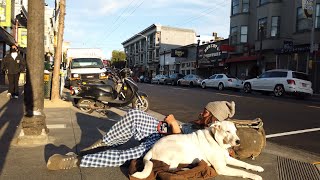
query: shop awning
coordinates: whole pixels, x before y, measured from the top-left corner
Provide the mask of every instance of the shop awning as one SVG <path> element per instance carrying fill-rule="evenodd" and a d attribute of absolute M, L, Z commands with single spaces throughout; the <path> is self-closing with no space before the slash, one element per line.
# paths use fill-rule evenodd
<path fill-rule="evenodd" d="M 238 56 L 240 57 L 236 57 L 230 58 L 225 60 L 225 63 L 229 63 L 240 62 L 250 61 L 254 61 L 258 59 L 258 56 Z"/>
<path fill-rule="evenodd" d="M 15 40 L 14 37 L 1 27 L 0 28 L 0 42 L 4 42 L 9 45 L 11 46 L 11 45 L 15 44 Z"/>

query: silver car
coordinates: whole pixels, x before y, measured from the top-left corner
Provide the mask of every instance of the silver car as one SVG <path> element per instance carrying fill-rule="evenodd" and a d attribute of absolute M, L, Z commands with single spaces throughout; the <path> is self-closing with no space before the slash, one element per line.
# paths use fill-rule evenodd
<path fill-rule="evenodd" d="M 252 91 L 256 91 L 271 92 L 277 97 L 284 95 L 286 93 L 291 94 L 298 95 L 302 97 L 313 94 L 312 84 L 307 74 L 300 72 L 288 70 L 280 69 L 273 69 L 275 70 L 270 70 L 263 73 L 259 76 L 257 78 L 249 79 L 244 82 L 244 92 L 248 93 Z"/>
<path fill-rule="evenodd" d="M 192 87 L 196 86 L 200 86 L 201 82 L 202 82 L 203 78 L 197 75 L 192 74 L 188 74 L 190 75 L 187 75 L 177 81 L 177 84 L 180 86 L 188 86 Z"/>
<path fill-rule="evenodd" d="M 155 83 L 156 84 L 161 84 L 159 83 L 164 81 L 161 79 L 163 79 L 167 78 L 165 77 L 167 76 L 159 74 L 157 75 L 151 79 L 151 84 Z"/>
<path fill-rule="evenodd" d="M 233 76 L 228 75 L 224 74 L 215 74 L 206 79 L 201 82 L 201 86 L 202 88 L 211 87 L 217 88 L 220 90 L 222 90 L 226 88 L 230 88 L 234 89 L 239 90 L 243 88 L 243 84 L 242 80 L 239 79 Z"/>

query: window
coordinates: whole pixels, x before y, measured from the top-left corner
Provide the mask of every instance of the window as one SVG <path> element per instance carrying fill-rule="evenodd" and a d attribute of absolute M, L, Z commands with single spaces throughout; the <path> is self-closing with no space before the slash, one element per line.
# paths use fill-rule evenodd
<path fill-rule="evenodd" d="M 230 31 L 231 32 L 230 39 L 231 45 L 236 45 L 237 43 L 237 35 L 238 31 L 237 33 L 237 27 L 232 27 Z"/>
<path fill-rule="evenodd" d="M 259 0 L 259 5 L 262 5 L 267 3 L 271 0 Z"/>
<path fill-rule="evenodd" d="M 270 77 L 274 77 L 278 78 L 283 77 L 287 77 L 287 72 L 275 71 L 273 72 L 271 72 Z"/>
<path fill-rule="evenodd" d="M 280 22 L 279 24 L 280 20 L 280 17 L 276 16 L 274 16 L 273 18 L 272 16 L 271 23 L 271 37 L 279 37 L 280 25 L 279 27 Z"/>
<path fill-rule="evenodd" d="M 240 34 L 241 34 L 240 38 L 240 42 L 243 43 L 247 43 L 248 28 L 247 26 L 241 26 Z"/>
<path fill-rule="evenodd" d="M 316 13 L 315 24 L 315 28 L 320 28 L 320 4 L 317 4 L 316 7 Z"/>
<path fill-rule="evenodd" d="M 218 79 L 222 79 L 223 77 L 223 75 L 219 75 L 215 78 Z"/>
<path fill-rule="evenodd" d="M 270 77 L 271 72 L 266 72 L 262 74 L 258 77 L 261 78 L 266 78 Z"/>
<path fill-rule="evenodd" d="M 307 30 L 311 29 L 312 23 L 311 19 L 307 19 L 303 14 L 303 11 L 301 7 L 300 6 L 297 10 L 297 18 L 296 31 L 300 32 L 299 31 Z"/>
<path fill-rule="evenodd" d="M 208 78 L 210 79 L 215 79 L 216 75 L 213 75 Z"/>
<path fill-rule="evenodd" d="M 245 12 L 249 12 L 249 0 L 242 0 L 242 12 L 247 13 Z"/>
<path fill-rule="evenodd" d="M 309 81 L 310 81 L 310 80 L 307 74 L 302 73 L 298 72 L 292 72 L 292 77 L 295 78 L 304 80 Z"/>
<path fill-rule="evenodd" d="M 257 32 L 258 36 L 259 41 L 260 40 L 266 38 L 267 24 L 267 18 L 265 17 L 266 18 L 259 19 L 258 22 L 258 34 Z"/>
<path fill-rule="evenodd" d="M 239 0 L 232 0 L 232 15 L 238 14 L 239 12 Z"/>

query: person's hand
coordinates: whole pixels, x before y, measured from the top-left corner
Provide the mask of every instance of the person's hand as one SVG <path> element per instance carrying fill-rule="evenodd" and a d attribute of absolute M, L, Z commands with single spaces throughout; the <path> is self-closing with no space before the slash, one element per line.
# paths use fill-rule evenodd
<path fill-rule="evenodd" d="M 175 122 L 176 122 L 176 121 L 175 117 L 171 114 L 170 114 L 166 116 L 164 120 L 166 121 L 164 122 L 166 122 L 170 125 Z"/>

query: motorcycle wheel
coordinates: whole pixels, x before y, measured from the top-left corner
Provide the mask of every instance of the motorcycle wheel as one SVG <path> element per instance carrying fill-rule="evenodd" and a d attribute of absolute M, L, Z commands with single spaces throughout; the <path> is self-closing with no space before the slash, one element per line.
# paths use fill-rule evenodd
<path fill-rule="evenodd" d="M 85 104 L 85 105 L 89 105 L 94 102 L 92 101 L 94 100 L 86 99 L 81 99 L 78 101 L 78 105 Z M 95 110 L 88 107 L 89 108 L 87 108 L 78 106 L 81 111 L 87 113 L 91 114 L 91 113 Z"/>
<path fill-rule="evenodd" d="M 141 100 L 142 98 L 142 103 L 140 102 L 138 98 L 134 98 L 132 105 L 134 106 L 132 107 L 143 111 L 146 112 L 149 110 L 149 102 L 148 98 L 144 96 L 140 96 Z"/>

